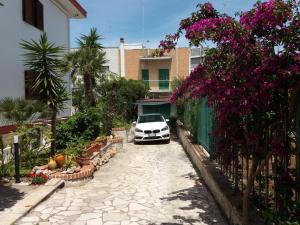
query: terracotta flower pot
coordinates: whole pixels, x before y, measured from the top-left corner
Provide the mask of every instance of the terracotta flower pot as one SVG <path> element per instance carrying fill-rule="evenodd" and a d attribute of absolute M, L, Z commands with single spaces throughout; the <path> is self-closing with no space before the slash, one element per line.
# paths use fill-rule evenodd
<path fill-rule="evenodd" d="M 75 159 L 76 163 L 77 163 L 81 166 L 88 165 L 90 165 L 90 158 L 88 157 L 83 157 L 77 156 Z"/>
<path fill-rule="evenodd" d="M 48 168 L 51 170 L 55 170 L 57 168 L 57 164 L 55 160 L 51 158 L 50 159 L 48 163 Z"/>
<path fill-rule="evenodd" d="M 64 166 L 65 162 L 65 156 L 63 154 L 59 154 L 55 156 L 54 159 L 56 162 L 58 167 L 62 168 Z"/>

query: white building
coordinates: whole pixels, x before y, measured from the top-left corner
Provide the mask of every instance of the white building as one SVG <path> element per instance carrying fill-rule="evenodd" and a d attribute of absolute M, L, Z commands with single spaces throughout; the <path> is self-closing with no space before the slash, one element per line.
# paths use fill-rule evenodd
<path fill-rule="evenodd" d="M 4 6 L 0 7 L 0 86 L 0 98 L 9 97 L 25 97 L 29 98 L 25 90 L 25 73 L 26 69 L 23 64 L 23 60 L 22 56 L 23 51 L 20 47 L 19 43 L 23 40 L 39 40 L 41 32 L 46 32 L 50 41 L 63 46 L 69 51 L 70 47 L 70 27 L 69 20 L 72 18 L 86 18 L 86 12 L 76 0 L 2 0 Z M 71 102 L 67 102 L 65 111 L 60 116 L 66 116 L 71 115 Z M 67 87 L 69 92 L 71 89 L 71 83 L 68 75 L 66 75 Z"/>

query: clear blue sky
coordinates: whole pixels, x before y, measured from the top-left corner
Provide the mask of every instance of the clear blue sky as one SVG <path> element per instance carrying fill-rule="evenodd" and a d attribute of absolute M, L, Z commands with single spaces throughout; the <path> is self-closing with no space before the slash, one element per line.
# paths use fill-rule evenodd
<path fill-rule="evenodd" d="M 191 12 L 195 11 L 197 4 L 207 2 L 200 0 L 104 0 L 77 0 L 88 11 L 88 19 L 76 20 L 71 20 L 71 46 L 76 48 L 76 39 L 81 34 L 87 34 L 92 27 L 96 27 L 103 38 L 102 43 L 106 46 L 118 46 L 120 37 L 124 37 L 127 43 L 143 43 L 147 46 L 153 47 L 157 47 L 159 41 L 163 39 L 166 34 L 174 33 L 178 27 L 180 20 L 189 16 Z M 220 11 L 233 16 L 235 12 L 248 10 L 257 0 L 211 0 L 210 2 Z M 187 42 L 180 39 L 179 46 L 187 46 Z M 144 3 L 144 30 L 143 27 L 143 1 Z M 146 43 L 149 39 L 149 44 Z"/>

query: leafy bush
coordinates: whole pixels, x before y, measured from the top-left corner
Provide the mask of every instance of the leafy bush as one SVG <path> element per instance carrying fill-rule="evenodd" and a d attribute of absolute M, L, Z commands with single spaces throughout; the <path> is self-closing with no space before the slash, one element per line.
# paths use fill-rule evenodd
<path fill-rule="evenodd" d="M 126 129 L 130 128 L 131 124 L 128 123 L 123 117 L 119 116 L 115 116 L 113 120 L 113 127 L 116 128 L 125 127 Z"/>
<path fill-rule="evenodd" d="M 79 139 L 82 140 L 91 140 L 97 137 L 101 133 L 102 129 L 102 124 L 101 122 L 103 117 L 101 111 L 96 108 L 91 108 L 84 112 L 79 112 L 69 118 L 67 122 L 57 125 L 57 138 L 56 143 L 58 149 L 62 149 L 66 148 L 69 142 L 75 142 L 77 143 Z"/>

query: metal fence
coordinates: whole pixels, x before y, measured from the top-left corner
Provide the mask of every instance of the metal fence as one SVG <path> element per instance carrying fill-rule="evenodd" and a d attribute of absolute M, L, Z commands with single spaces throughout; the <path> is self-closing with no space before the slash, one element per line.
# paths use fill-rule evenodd
<path fill-rule="evenodd" d="M 260 173 L 256 176 L 253 190 L 252 191 L 251 198 L 254 205 L 268 216 L 276 217 L 279 214 L 285 218 L 292 218 L 300 221 L 300 91 L 297 97 L 297 107 L 295 121 L 295 130 L 288 135 L 296 141 L 292 143 L 286 143 L 291 146 L 284 146 L 288 149 L 292 149 L 283 157 L 273 155 L 266 161 Z M 213 110 L 206 105 L 206 100 L 203 98 L 197 101 L 198 105 L 196 120 L 191 116 L 193 114 L 191 105 L 191 101 L 185 103 L 184 112 L 184 124 L 187 129 L 191 131 L 193 125 L 197 126 L 196 132 L 190 132 L 195 136 L 194 141 L 203 146 L 218 163 L 223 174 L 228 178 L 236 192 L 236 194 L 241 195 L 247 183 L 252 163 L 251 157 L 242 156 L 241 154 L 237 154 L 230 162 L 225 164 L 220 156 L 218 156 L 215 147 L 212 133 L 214 125 L 214 121 Z M 266 142 L 270 141 L 273 137 L 271 133 L 267 138 Z M 286 178 L 281 178 L 284 173 Z"/>

